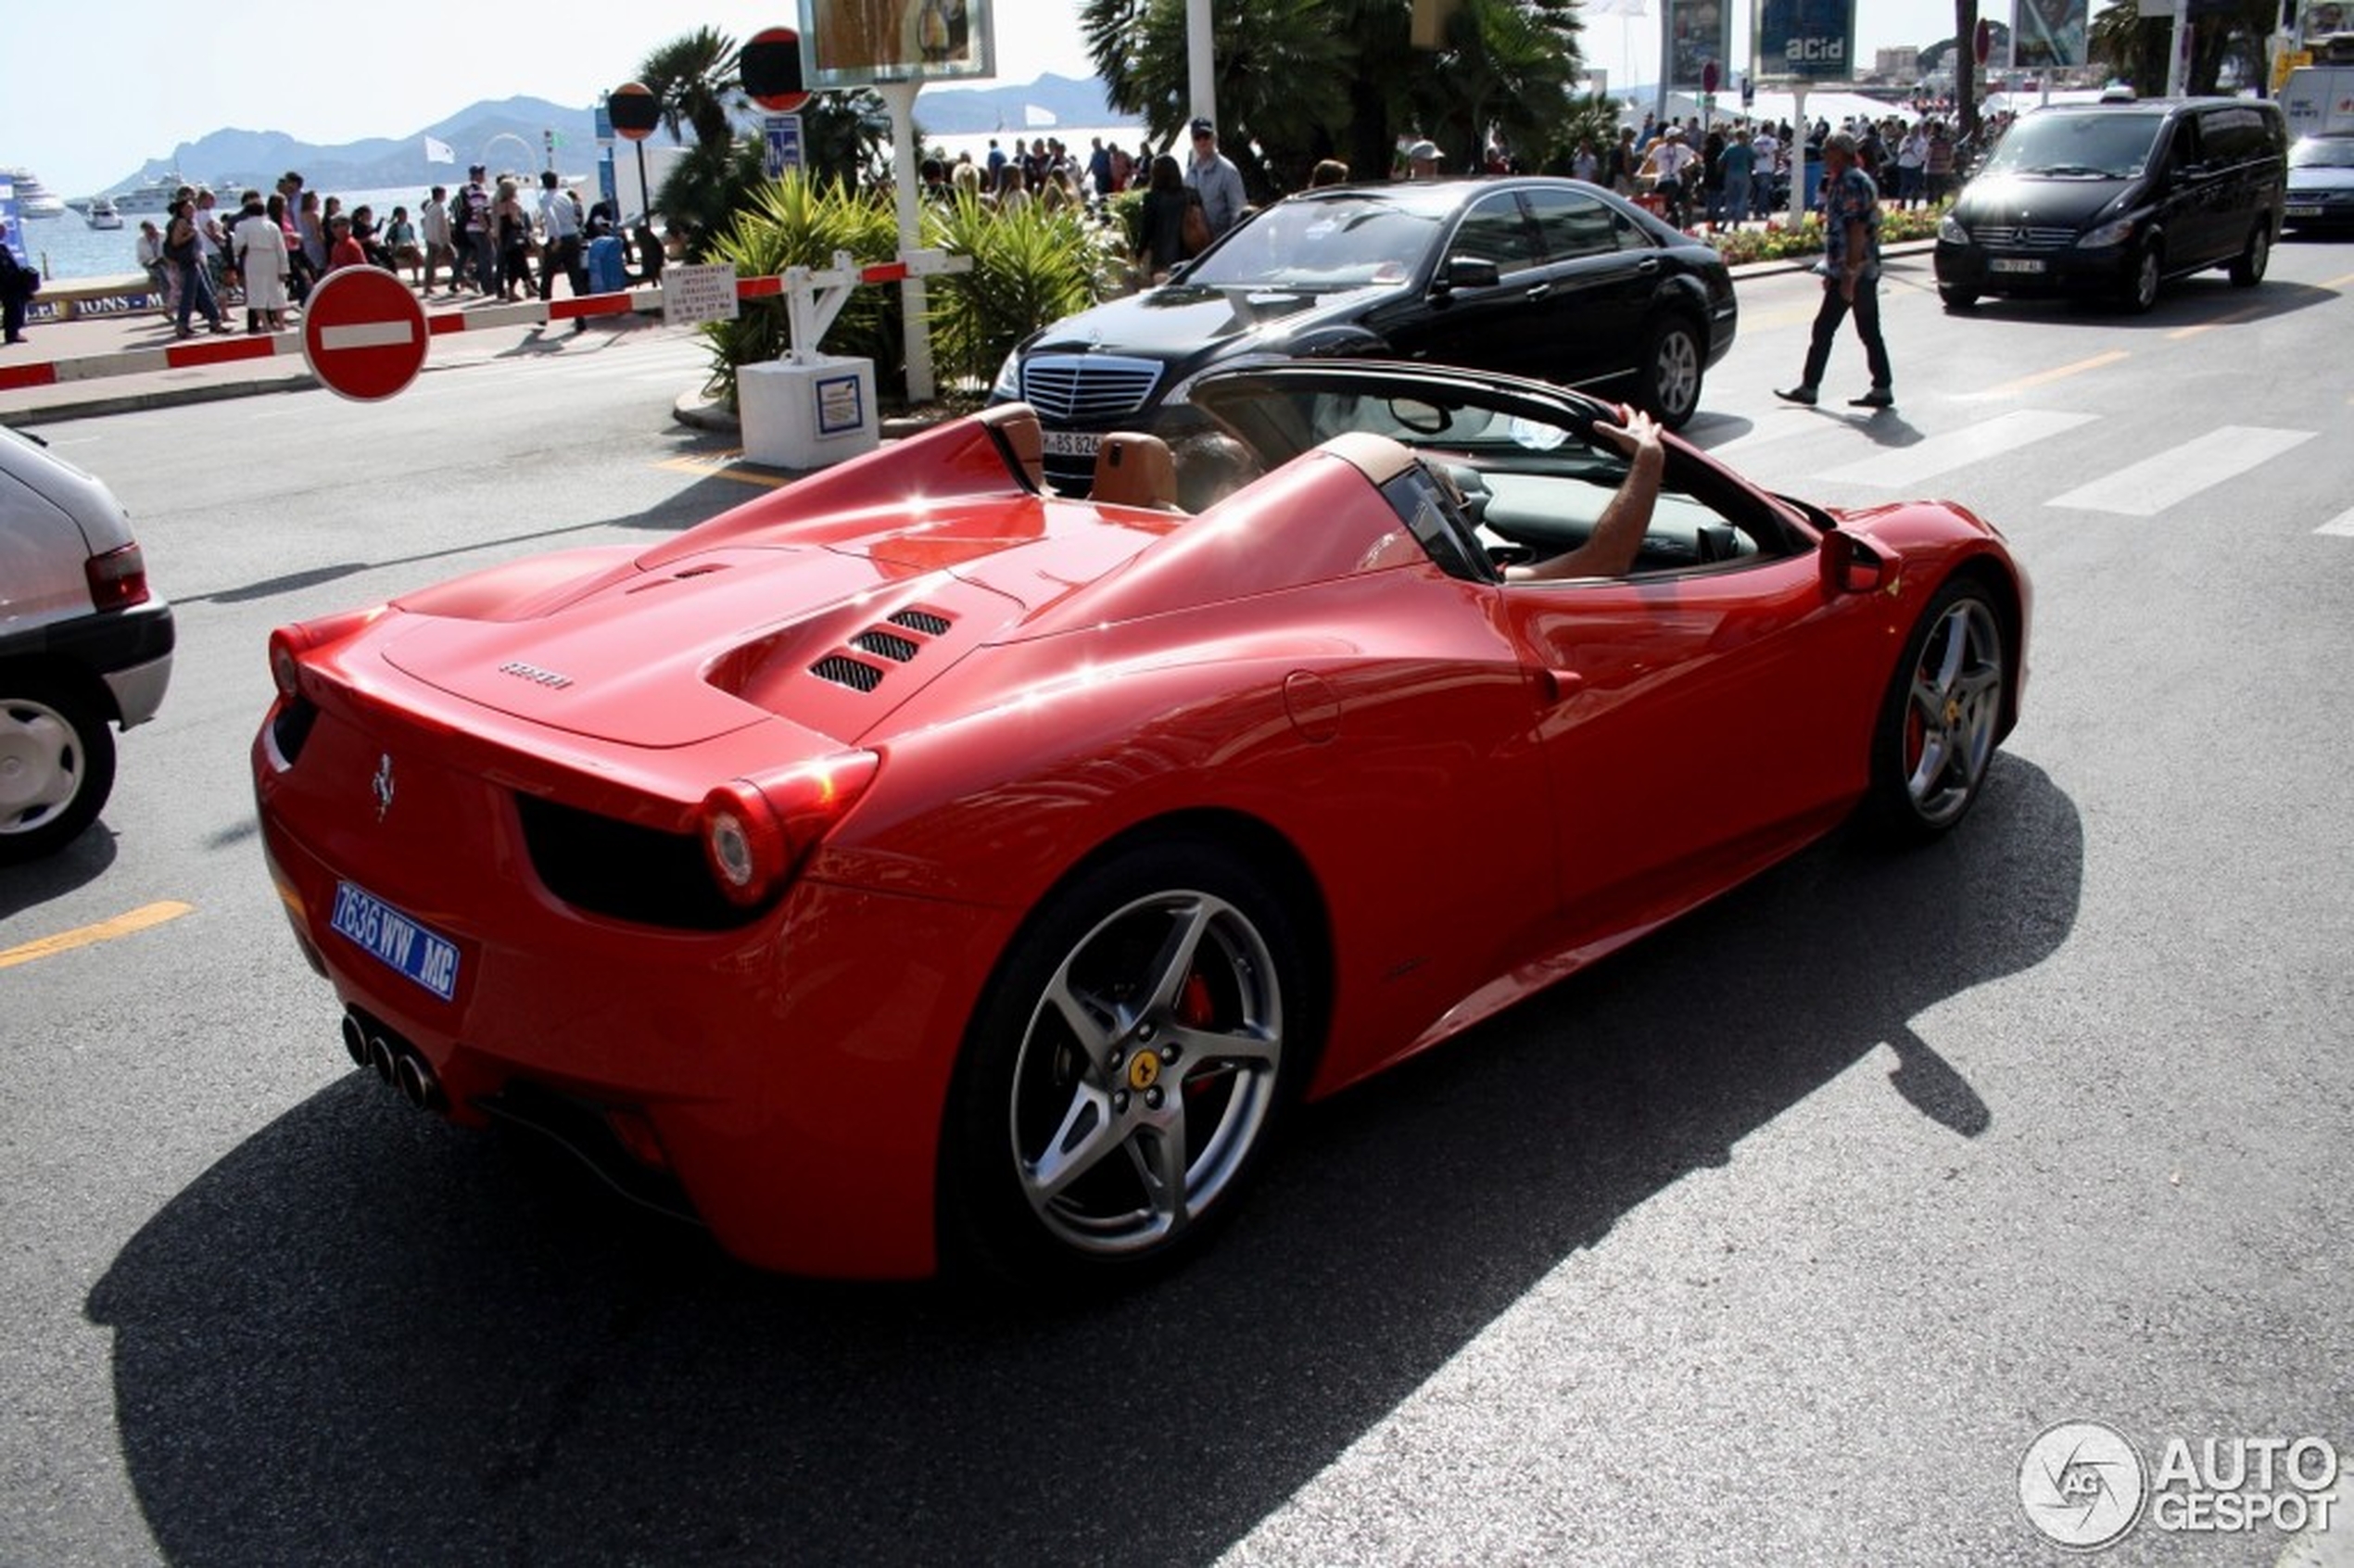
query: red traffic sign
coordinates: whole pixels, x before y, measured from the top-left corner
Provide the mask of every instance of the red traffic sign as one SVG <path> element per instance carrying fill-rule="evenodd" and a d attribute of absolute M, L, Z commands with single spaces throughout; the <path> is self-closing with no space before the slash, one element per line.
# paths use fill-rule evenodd
<path fill-rule="evenodd" d="M 311 371 L 329 390 L 354 400 L 380 400 L 404 390 L 421 371 L 427 352 L 428 328 L 423 306 L 398 276 L 372 266 L 350 266 L 329 272 L 308 297 L 302 325 L 305 358 Z"/>
<path fill-rule="evenodd" d="M 607 111 L 615 134 L 625 139 L 642 142 L 661 122 L 661 104 L 651 89 L 643 83 L 632 82 L 613 89 L 607 99 Z"/>
<path fill-rule="evenodd" d="M 812 95 L 804 88 L 799 33 L 791 28 L 772 27 L 755 34 L 739 52 L 739 72 L 745 93 L 756 105 L 772 113 L 791 113 L 802 107 Z"/>
<path fill-rule="evenodd" d="M 1981 17 L 1976 25 L 1973 36 L 1973 51 L 1976 63 L 1980 66 L 1984 66 L 1990 57 L 1993 38 L 1991 20 Z"/>
<path fill-rule="evenodd" d="M 1712 58 L 1704 63 L 1702 72 L 1702 93 L 1713 95 L 1716 92 L 1719 84 L 1719 69 L 1717 61 Z"/>

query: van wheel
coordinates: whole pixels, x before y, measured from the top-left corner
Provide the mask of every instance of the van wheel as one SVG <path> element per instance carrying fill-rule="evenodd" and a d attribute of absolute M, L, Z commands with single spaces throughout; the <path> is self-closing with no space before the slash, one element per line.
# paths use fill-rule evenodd
<path fill-rule="evenodd" d="M 2267 270 L 2271 247 L 2270 224 L 2259 221 L 2250 237 L 2246 249 L 2230 264 L 2229 274 L 2231 283 L 2237 287 L 2252 287 L 2261 282 Z"/>
<path fill-rule="evenodd" d="M 2131 313 L 2144 314 L 2155 307 L 2162 280 L 2162 255 L 2158 242 L 2152 240 L 2144 244 L 2136 252 L 2124 291 L 2124 305 Z"/>
<path fill-rule="evenodd" d="M 1962 286 L 1940 285 L 1938 290 L 1941 300 L 1949 311 L 1962 312 L 1974 310 L 1980 298 L 1977 290 Z"/>

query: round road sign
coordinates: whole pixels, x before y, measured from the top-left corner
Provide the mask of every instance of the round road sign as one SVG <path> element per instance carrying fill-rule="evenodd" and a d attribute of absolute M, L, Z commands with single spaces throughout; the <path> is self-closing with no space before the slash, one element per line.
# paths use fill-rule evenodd
<path fill-rule="evenodd" d="M 756 105 L 772 113 L 791 113 L 802 107 L 812 95 L 804 89 L 799 34 L 791 28 L 772 27 L 755 34 L 739 52 L 739 75 L 744 90 Z"/>
<path fill-rule="evenodd" d="M 310 292 L 302 324 L 305 357 L 313 373 L 332 391 L 354 400 L 380 400 L 404 390 L 422 369 L 427 351 L 428 328 L 423 306 L 397 276 L 372 266 L 352 266 L 332 272 Z"/>

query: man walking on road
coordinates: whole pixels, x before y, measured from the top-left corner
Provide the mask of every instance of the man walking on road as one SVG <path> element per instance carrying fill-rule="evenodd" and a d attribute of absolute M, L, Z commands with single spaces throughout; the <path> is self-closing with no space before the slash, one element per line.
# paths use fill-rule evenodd
<path fill-rule="evenodd" d="M 1854 137 L 1841 131 L 1826 137 L 1821 147 L 1825 169 L 1818 200 L 1823 209 L 1826 242 L 1822 302 L 1815 321 L 1802 380 L 1796 386 L 1776 392 L 1778 398 L 1804 405 L 1815 405 L 1837 331 L 1852 308 L 1872 380 L 1868 391 L 1851 400 L 1851 406 L 1877 409 L 1893 407 L 1892 373 L 1879 326 L 1877 287 L 1880 271 L 1879 196 L 1871 177 L 1858 166 Z"/>

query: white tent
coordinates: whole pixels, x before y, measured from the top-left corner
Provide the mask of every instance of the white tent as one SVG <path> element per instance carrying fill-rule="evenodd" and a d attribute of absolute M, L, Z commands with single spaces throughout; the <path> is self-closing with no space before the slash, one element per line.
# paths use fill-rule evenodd
<path fill-rule="evenodd" d="M 1804 107 L 1809 122 L 1822 119 L 1837 129 L 1852 119 L 1883 120 L 1892 116 L 1908 123 L 1917 118 L 1911 107 L 1845 90 L 1809 90 Z M 1744 109 L 1737 94 L 1718 93 L 1709 121 L 1712 125 L 1746 121 L 1794 122 L 1797 111 L 1795 95 L 1789 92 L 1761 89 L 1755 93 L 1753 105 Z M 1696 121 L 1702 113 L 1700 95 L 1677 91 L 1667 94 L 1666 118 Z M 1625 99 L 1621 122 L 1639 125 L 1645 114 L 1654 111 L 1656 98 Z"/>

